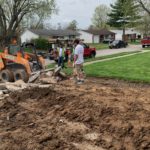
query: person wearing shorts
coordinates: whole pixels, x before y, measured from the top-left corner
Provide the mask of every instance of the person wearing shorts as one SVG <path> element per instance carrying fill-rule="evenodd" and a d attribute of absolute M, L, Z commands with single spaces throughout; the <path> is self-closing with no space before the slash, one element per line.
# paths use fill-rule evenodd
<path fill-rule="evenodd" d="M 81 45 L 79 40 L 78 39 L 74 41 L 75 46 L 74 55 L 74 74 L 76 74 L 77 78 L 77 82 L 78 84 L 82 84 L 84 81 L 83 69 L 84 57 L 84 47 Z"/>

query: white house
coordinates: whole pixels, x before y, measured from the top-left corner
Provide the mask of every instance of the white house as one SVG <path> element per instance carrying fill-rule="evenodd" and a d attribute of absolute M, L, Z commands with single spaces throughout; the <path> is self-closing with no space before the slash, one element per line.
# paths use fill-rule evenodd
<path fill-rule="evenodd" d="M 126 38 L 127 40 L 136 39 L 140 36 L 141 36 L 141 33 L 133 29 L 126 29 L 125 32 Z M 116 40 L 122 40 L 123 34 L 123 30 L 111 30 L 112 33 L 113 31 L 116 35 L 115 38 L 116 36 Z"/>
<path fill-rule="evenodd" d="M 38 39 L 39 37 L 39 35 L 29 30 L 27 30 L 24 32 L 23 33 L 21 36 L 21 43 L 28 42 L 29 42 L 33 39 Z"/>
<path fill-rule="evenodd" d="M 80 35 L 80 39 L 83 39 L 85 43 L 98 43 L 99 38 L 98 40 L 97 38 L 96 40 L 97 36 L 95 36 L 92 34 L 82 30 L 79 31 Z M 95 40 L 93 42 L 93 36 Z"/>
<path fill-rule="evenodd" d="M 81 30 L 77 31 L 80 33 L 80 39 L 83 39 L 85 43 L 100 43 L 104 41 L 106 39 L 110 39 L 114 40 L 115 38 L 115 33 L 110 31 L 106 29 L 103 29 L 99 30 Z"/>
<path fill-rule="evenodd" d="M 79 33 L 75 31 L 71 30 L 53 30 L 39 29 L 35 30 L 31 29 L 28 29 L 24 31 L 21 36 L 21 43 L 28 42 L 29 42 L 33 39 L 44 38 L 49 40 L 50 39 L 62 39 L 66 40 L 70 39 L 74 39 L 79 36 Z"/>

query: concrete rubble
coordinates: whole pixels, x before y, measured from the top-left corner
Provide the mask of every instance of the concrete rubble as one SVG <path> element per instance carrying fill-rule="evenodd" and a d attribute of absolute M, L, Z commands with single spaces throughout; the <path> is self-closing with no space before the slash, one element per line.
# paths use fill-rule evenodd
<path fill-rule="evenodd" d="M 25 81 L 19 80 L 13 83 L 8 82 L 4 83 L 0 83 L 0 99 L 4 99 L 4 98 L 9 96 L 9 93 L 18 91 L 22 91 L 22 90 L 31 88 L 35 87 L 40 88 L 47 88 L 51 86 L 52 84 L 56 84 L 61 81 L 67 78 L 66 74 L 61 71 L 61 67 L 59 67 L 55 69 L 50 69 L 36 73 L 33 77 L 30 78 L 28 83 L 23 82 Z M 32 80 L 32 84 L 31 82 Z"/>

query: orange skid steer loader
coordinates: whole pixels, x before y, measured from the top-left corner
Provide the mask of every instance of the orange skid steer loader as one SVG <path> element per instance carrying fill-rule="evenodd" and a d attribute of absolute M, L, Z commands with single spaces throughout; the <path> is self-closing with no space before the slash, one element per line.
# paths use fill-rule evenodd
<path fill-rule="evenodd" d="M 38 56 L 36 52 L 35 46 L 32 45 L 32 50 L 35 52 L 31 53 L 28 53 L 24 51 L 24 48 L 19 46 L 15 44 L 14 45 L 12 44 L 2 52 L 0 54 L 0 77 L 3 82 L 13 82 L 19 80 L 23 80 L 24 82 L 28 82 L 30 78 L 34 74 L 35 76 L 36 72 L 46 68 L 43 67 L 45 66 L 45 62 L 42 56 Z"/>

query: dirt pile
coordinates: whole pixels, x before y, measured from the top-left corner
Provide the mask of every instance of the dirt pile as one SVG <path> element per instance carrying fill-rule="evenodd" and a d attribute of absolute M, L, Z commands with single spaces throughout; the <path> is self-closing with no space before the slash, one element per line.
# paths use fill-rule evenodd
<path fill-rule="evenodd" d="M 13 93 L 7 98 L 0 101 L 0 150 L 52 150 L 106 150 L 141 150 L 150 149 L 150 86 L 137 85 L 133 84 L 129 84 L 111 80 L 91 79 L 83 85 L 77 86 L 67 81 L 62 82 L 57 85 L 46 88 L 35 88 L 24 91 L 20 93 Z"/>

